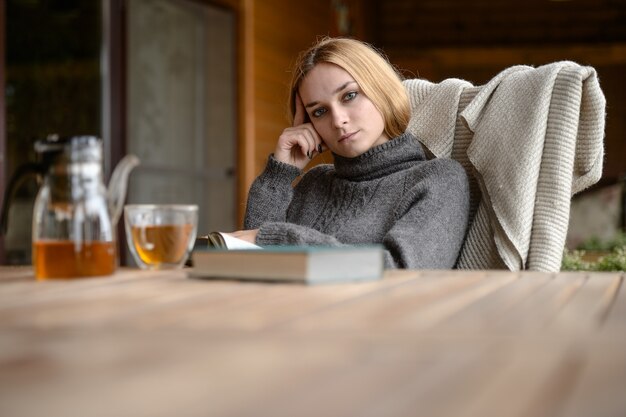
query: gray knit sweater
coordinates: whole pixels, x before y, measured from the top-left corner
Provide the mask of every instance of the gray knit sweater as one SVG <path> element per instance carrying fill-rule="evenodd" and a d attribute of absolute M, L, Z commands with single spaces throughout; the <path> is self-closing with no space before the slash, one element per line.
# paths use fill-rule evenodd
<path fill-rule="evenodd" d="M 302 172 L 296 167 L 278 161 L 271 156 L 265 169 L 251 186 L 244 224 L 245 229 L 259 229 L 256 241 L 258 245 L 314 245 L 381 244 L 385 247 L 385 268 L 454 268 L 467 229 L 469 208 L 469 188 L 466 174 L 461 165 L 451 159 L 439 159 L 427 160 L 420 144 L 411 134 L 406 133 L 353 158 L 345 158 L 334 154 L 334 164 L 318 165 L 309 170 L 293 188 L 292 183 Z"/>

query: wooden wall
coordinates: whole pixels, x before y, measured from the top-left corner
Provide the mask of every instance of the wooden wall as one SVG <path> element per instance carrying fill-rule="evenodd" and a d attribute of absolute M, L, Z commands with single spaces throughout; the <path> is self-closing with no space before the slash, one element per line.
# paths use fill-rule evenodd
<path fill-rule="evenodd" d="M 5 0 L 0 0 L 0 70 L 0 90 L 3 92 L 0 95 L 0 161 L 5 159 L 6 142 L 5 123 L 5 69 L 5 23 Z M 4 164 L 0 163 L 0 207 L 2 207 L 4 195 L 5 173 Z M 5 263 L 4 236 L 0 237 L 0 265 Z"/>
<path fill-rule="evenodd" d="M 264 167 L 268 156 L 273 150 L 279 135 L 286 126 L 287 120 L 287 110 L 286 103 L 291 67 L 299 52 L 311 45 L 319 36 L 331 33 L 332 0 L 314 1 L 268 0 L 261 1 L 241 0 L 240 19 L 240 104 L 241 124 L 239 158 L 239 219 L 243 215 L 248 188 L 253 180 Z"/>

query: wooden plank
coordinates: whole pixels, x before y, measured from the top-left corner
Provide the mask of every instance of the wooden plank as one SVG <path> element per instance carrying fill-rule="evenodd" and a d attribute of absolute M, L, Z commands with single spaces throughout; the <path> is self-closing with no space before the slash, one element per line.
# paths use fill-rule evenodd
<path fill-rule="evenodd" d="M 0 308 L 16 304 L 21 306 L 60 296 L 71 296 L 72 292 L 90 291 L 95 288 L 108 287 L 126 283 L 130 281 L 146 280 L 151 281 L 169 279 L 181 273 L 170 271 L 140 271 L 135 269 L 123 268 L 117 270 L 113 275 L 107 276 L 74 279 L 68 280 L 58 280 L 36 281 L 31 267 L 21 268 L 23 273 L 12 275 L 15 279 L 3 280 L 0 284 Z"/>
<path fill-rule="evenodd" d="M 367 297 L 362 297 L 320 312 L 313 317 L 306 317 L 288 324 L 291 329 L 336 331 L 359 330 L 368 329 L 372 331 L 408 329 L 415 330 L 431 326 L 447 314 L 452 314 L 454 308 L 461 308 L 463 303 L 453 306 L 448 306 L 448 311 L 440 303 L 447 303 L 445 299 L 479 288 L 483 285 L 490 285 L 487 279 L 488 275 L 483 271 L 421 271 L 417 278 L 400 285 L 374 293 Z"/>
<path fill-rule="evenodd" d="M 568 398 L 561 415 L 571 417 L 583 417 L 587 416 L 604 417 L 623 416 L 626 412 L 626 397 L 623 392 L 626 385 L 626 339 L 623 332 L 618 334 L 614 334 L 612 338 L 601 338 L 597 340 L 589 338 L 584 341 L 587 345 L 587 352 L 583 370 L 578 382 Z"/>
<path fill-rule="evenodd" d="M 488 271 L 483 273 L 483 279 L 477 285 L 465 287 L 463 290 L 457 293 L 446 293 L 445 296 L 421 308 L 406 314 L 403 314 L 398 323 L 399 327 L 406 329 L 429 329 L 437 326 L 438 330 L 447 331 L 445 323 L 450 317 L 455 315 L 464 314 L 467 309 L 473 305 L 482 304 L 483 300 L 495 292 L 517 280 L 516 274 L 504 274 Z"/>
<path fill-rule="evenodd" d="M 626 280 L 626 273 L 622 273 L 619 281 L 615 281 L 613 290 L 611 293 L 607 293 L 607 302 L 609 305 L 605 315 L 601 318 L 602 324 L 602 331 L 606 334 L 626 334 L 626 290 L 624 281 Z"/>
<path fill-rule="evenodd" d="M 517 278 L 510 280 L 482 298 L 477 302 L 470 305 L 466 308 L 452 315 L 439 325 L 449 331 L 482 334 L 495 333 L 494 318 L 505 317 L 514 309 L 534 296 L 541 288 L 549 283 L 554 275 L 548 273 L 526 272 L 516 274 Z"/>
<path fill-rule="evenodd" d="M 4 371 L 0 376 L 0 411 L 3 415 L 20 416 L 45 414 L 51 416 L 71 415 L 80 409 L 83 416 L 123 415 L 154 416 L 175 414 L 177 409 L 185 409 L 185 415 L 320 415 L 347 415 L 367 415 L 370 406 L 381 411 L 397 409 L 396 402 L 384 401 L 391 394 L 401 405 L 412 401 L 412 395 L 419 392 L 419 387 L 433 387 L 427 380 L 417 376 L 437 376 L 440 367 L 447 368 L 450 378 L 457 371 L 456 364 L 463 366 L 474 363 L 470 354 L 455 360 L 456 354 L 448 348 L 446 356 L 440 354 L 441 343 L 413 341 L 419 344 L 395 344 L 388 340 L 345 337 L 321 338 L 314 335 L 307 337 L 240 337 L 201 332 L 126 332 L 66 333 L 50 332 L 45 339 L 26 338 L 21 344 L 30 343 L 20 355 L 7 359 L 5 344 L 0 355 Z M 408 390 L 398 390 L 407 380 L 419 384 Z M 89 384 L 85 383 L 85 375 L 89 375 Z M 29 400 L 34 394 L 39 401 Z M 403 415 L 398 412 L 384 415 Z"/>
<path fill-rule="evenodd" d="M 553 338 L 548 340 L 531 339 L 530 344 L 526 339 L 518 340 L 504 348 L 499 354 L 507 359 L 499 362 L 501 368 L 496 377 L 481 386 L 481 392 L 459 412 L 466 416 L 505 415 L 513 417 L 537 416 L 548 417 L 557 415 L 578 381 L 584 360 L 580 353 L 569 349 L 568 343 Z M 493 415 L 494 406 L 501 411 Z"/>
<path fill-rule="evenodd" d="M 305 317 L 316 317 L 322 312 L 364 297 L 370 297 L 401 285 L 413 278 L 409 276 L 387 278 L 380 281 L 346 284 L 312 286 L 281 284 L 229 283 L 237 293 L 237 297 L 225 298 L 222 303 L 212 302 L 204 297 L 178 304 L 167 310 L 159 309 L 133 318 L 134 323 L 143 328 L 150 328 L 164 326 L 174 326 L 199 330 L 228 331 L 260 331 L 283 327 L 292 321 Z M 239 293 L 242 287 L 248 286 L 256 288 L 248 297 L 242 297 Z M 214 285 L 210 280 L 204 283 L 207 287 Z"/>
<path fill-rule="evenodd" d="M 55 297 L 48 297 L 22 305 L 0 307 L 0 324 L 7 327 L 46 328 L 70 328 L 91 327 L 97 325 L 131 327 L 135 326 L 133 318 L 151 311 L 162 311 L 167 314 L 168 309 L 199 299 L 204 303 L 220 304 L 235 299 L 246 299 L 246 297 L 262 297 L 266 295 L 256 287 L 239 288 L 225 283 L 216 283 L 211 286 L 204 286 L 199 283 L 179 286 L 176 289 L 168 280 L 138 281 L 103 287 L 93 287 L 91 291 L 80 292 L 74 291 L 54 293 Z"/>
<path fill-rule="evenodd" d="M 544 331 L 558 313 L 585 281 L 586 275 L 581 273 L 572 275 L 558 274 L 554 274 L 552 278 L 534 292 L 532 297 L 528 297 L 521 302 L 512 307 L 507 313 L 494 318 L 492 324 L 494 330 L 505 333 L 535 332 Z M 531 276 L 528 276 L 529 279 L 536 279 Z M 543 276 L 538 279 L 545 279 Z"/>
<path fill-rule="evenodd" d="M 579 274 L 560 273 L 563 277 L 572 276 L 580 286 L 573 288 L 569 288 L 572 292 L 562 294 L 567 300 L 549 325 L 552 331 L 573 331 L 588 334 L 600 329 L 602 322 L 609 312 L 622 278 L 620 273 L 587 273 L 582 281 L 578 281 Z"/>
<path fill-rule="evenodd" d="M 476 340 L 477 345 L 462 343 L 455 339 L 408 338 L 402 344 L 376 337 L 369 339 L 357 339 L 344 346 L 346 350 L 329 352 L 331 366 L 316 370 L 295 386 L 283 386 L 281 396 L 266 396 L 267 400 L 253 407 L 267 411 L 267 415 L 280 416 L 296 415 L 313 416 L 321 415 L 390 416 L 400 416 L 413 415 L 417 409 L 420 415 L 436 416 L 445 414 L 440 412 L 442 405 L 449 403 L 449 397 L 441 403 L 431 397 L 444 396 L 447 389 L 459 381 L 460 394 L 465 393 L 470 397 L 476 385 L 469 384 L 465 376 L 476 375 L 483 370 L 476 368 L 475 356 L 482 350 L 484 342 Z M 322 337 L 316 341 L 308 340 L 310 344 L 322 349 L 326 344 Z M 462 404 L 465 398 L 460 395 L 454 399 Z M 345 338 L 333 335 L 332 341 L 339 339 L 345 342 Z M 461 351 L 457 347 L 461 345 L 467 348 Z"/>
<path fill-rule="evenodd" d="M 472 416 L 497 415 L 526 416 L 580 415 L 618 415 L 605 412 L 624 410 L 622 397 L 624 358 L 615 362 L 609 356 L 595 375 L 600 387 L 587 386 L 583 377 L 589 367 L 582 350 L 570 349 L 569 340 L 533 338 L 520 339 L 421 335 L 406 335 L 400 339 L 376 334 L 346 335 L 342 333 L 297 335 L 282 333 L 237 335 L 211 332 L 151 331 L 50 332 L 36 336 L 10 332 L 13 343 L 0 339 L 0 414 L 13 416 L 40 415 L 58 416 L 74 414 L 79 409 L 84 416 L 124 415 L 149 416 L 171 415 L 184 408 L 186 415 L 313 415 L 406 416 L 420 409 L 420 414 L 432 416 L 459 415 Z M 573 401 L 572 408 L 588 412 L 599 409 L 600 414 L 559 413 Z M 597 352 L 605 352 L 608 346 L 596 345 Z"/>
<path fill-rule="evenodd" d="M 332 285 L 313 287 L 264 283 L 240 283 L 228 281 L 193 280 L 186 278 L 184 271 L 137 271 L 130 273 L 118 272 L 113 278 L 40 283 L 36 282 L 22 283 L 24 291 L 30 288 L 39 290 L 26 297 L 24 292 L 6 297 L 0 295 L 0 325 L 16 327 L 87 327 L 96 325 L 135 326 L 139 328 L 153 328 L 175 326 L 198 328 L 240 329 L 257 330 L 307 314 L 348 299 L 401 284 L 413 278 L 414 274 L 406 274 L 400 277 L 351 285 Z"/>

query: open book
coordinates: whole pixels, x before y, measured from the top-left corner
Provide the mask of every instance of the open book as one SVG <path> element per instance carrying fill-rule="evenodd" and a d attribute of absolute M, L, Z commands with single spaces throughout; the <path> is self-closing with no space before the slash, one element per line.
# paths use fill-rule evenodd
<path fill-rule="evenodd" d="M 197 251 L 208 250 L 255 250 L 262 249 L 262 247 L 234 237 L 226 233 L 220 232 L 212 232 L 207 235 L 196 237 L 192 254 Z M 194 265 L 192 256 L 190 255 L 184 266 L 191 267 Z"/>
<path fill-rule="evenodd" d="M 226 233 L 218 232 L 210 232 L 207 236 L 201 237 L 197 239 L 197 247 L 207 246 L 207 248 L 222 249 L 263 249 L 259 246 L 232 236 Z M 202 241 L 206 240 L 206 242 Z"/>

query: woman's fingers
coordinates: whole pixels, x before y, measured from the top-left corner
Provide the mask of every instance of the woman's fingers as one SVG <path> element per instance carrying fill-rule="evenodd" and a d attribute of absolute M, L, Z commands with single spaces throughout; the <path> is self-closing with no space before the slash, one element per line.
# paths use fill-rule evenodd
<path fill-rule="evenodd" d="M 301 155 L 311 158 L 318 149 L 318 145 L 321 141 L 318 134 L 310 123 L 305 124 L 290 128 L 285 129 L 279 138 L 277 146 L 277 150 L 290 151 L 296 146 L 300 148 Z"/>
<path fill-rule="evenodd" d="M 312 123 L 306 121 L 306 110 L 298 93 L 296 93 L 295 104 L 294 125 L 285 129 L 279 138 L 274 155 L 279 161 L 291 164 L 303 169 L 314 156 L 322 152 L 325 146 L 321 138 L 315 129 Z"/>
<path fill-rule="evenodd" d="M 297 131 L 285 131 L 279 139 L 275 153 L 275 157 L 281 161 L 299 166 L 301 168 L 307 163 L 311 155 L 311 140 L 309 133 L 304 129 L 300 129 Z"/>

